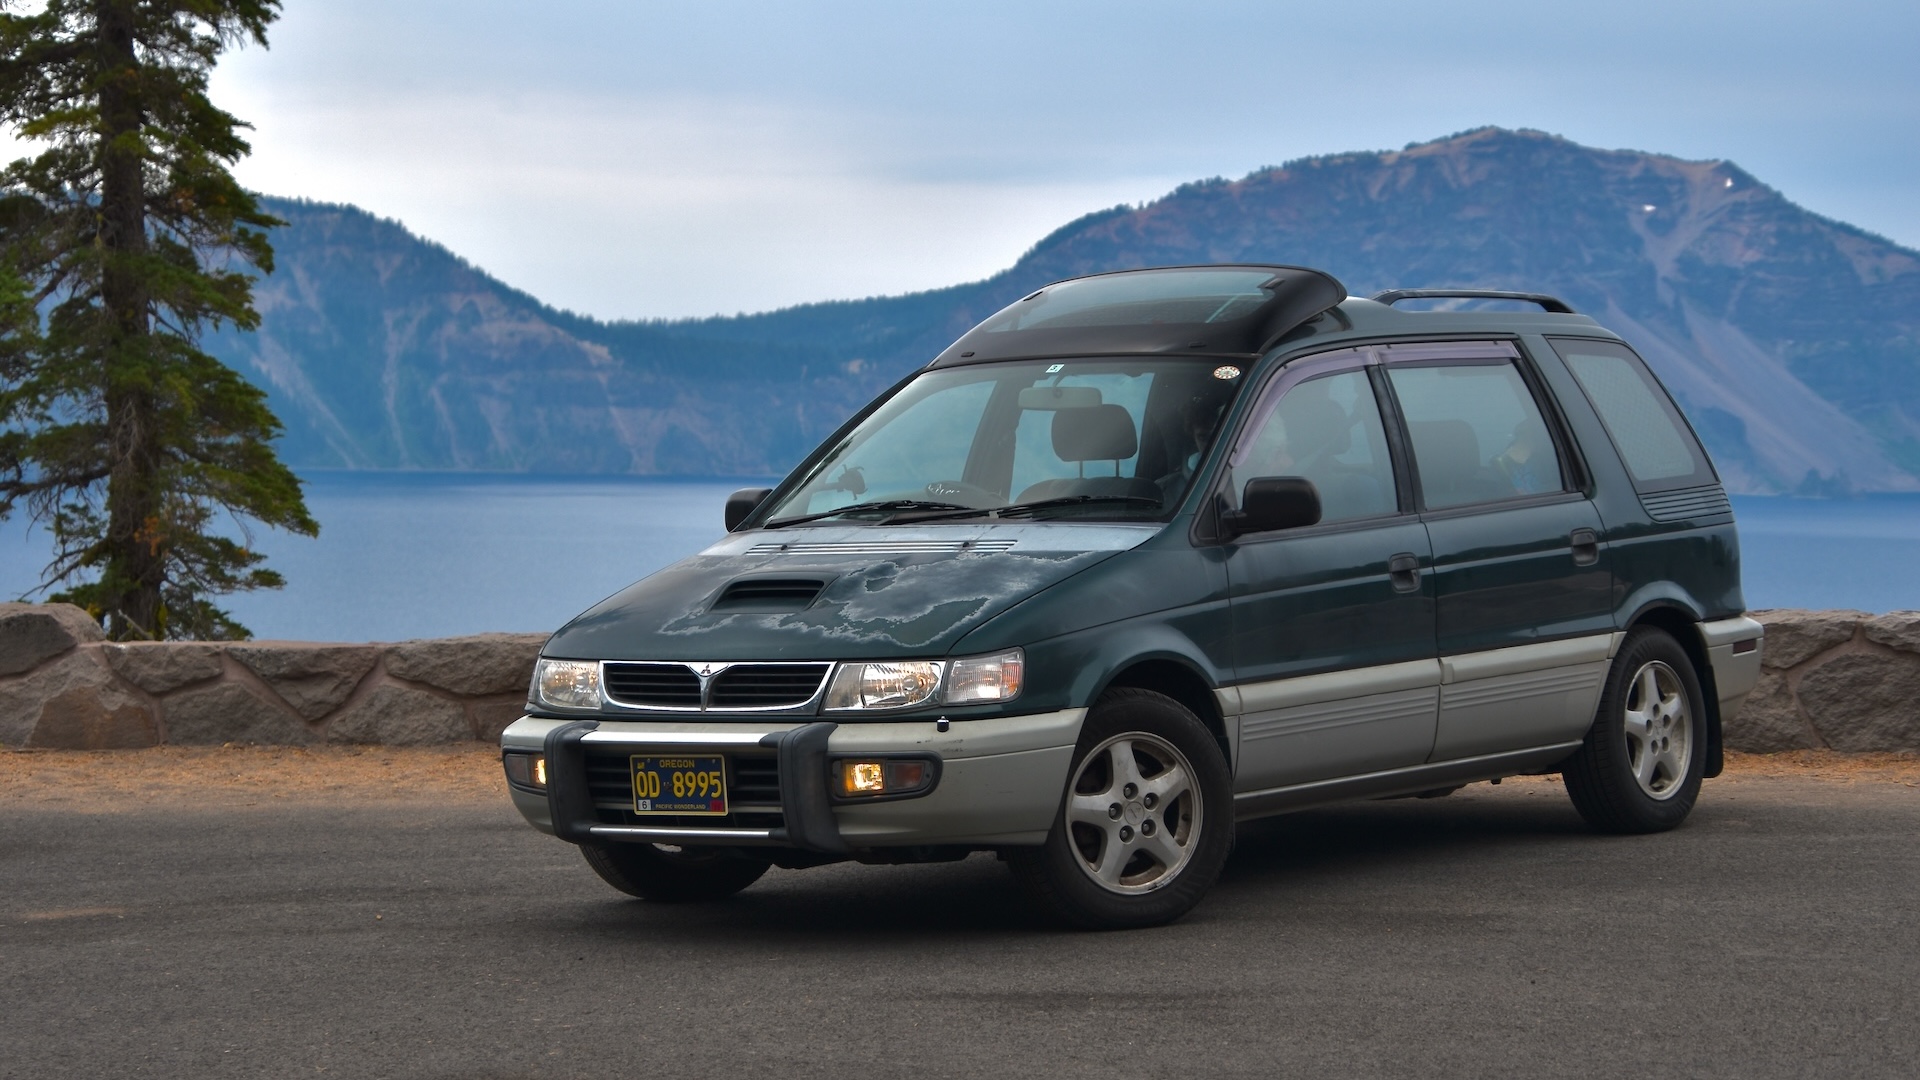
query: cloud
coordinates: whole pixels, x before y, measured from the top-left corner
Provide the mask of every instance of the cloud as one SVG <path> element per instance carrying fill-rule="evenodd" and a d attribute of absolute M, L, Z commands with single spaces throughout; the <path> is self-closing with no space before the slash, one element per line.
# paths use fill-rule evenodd
<path fill-rule="evenodd" d="M 1920 179 L 1920 146 L 1901 136 L 1920 127 L 1920 67 L 1910 63 L 1920 8 L 1888 2 L 1792 3 L 1566 3 L 1544 18 L 1536 4 L 1499 0 L 1452 6 L 1385 0 L 1366 11 L 1233 1 L 923 4 L 827 2 L 677 4 L 587 0 L 531 5 L 493 0 L 330 0 L 289 6 L 268 50 L 246 49 L 224 58 L 213 83 L 218 101 L 258 127 L 241 177 L 261 191 L 357 203 L 408 224 L 549 302 L 607 316 L 693 315 L 952 284 L 998 271 L 1047 231 L 1091 209 L 1152 198 L 1189 179 L 1242 173 L 1301 155 L 1396 147 L 1487 123 L 1543 128 L 1589 144 L 1733 160 L 1805 205 L 1910 243 L 1920 242 L 1920 207 L 1905 195 Z"/>

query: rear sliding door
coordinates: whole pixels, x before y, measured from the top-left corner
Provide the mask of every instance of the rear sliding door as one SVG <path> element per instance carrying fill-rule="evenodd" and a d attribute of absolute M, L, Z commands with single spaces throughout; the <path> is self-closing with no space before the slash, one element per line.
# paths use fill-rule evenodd
<path fill-rule="evenodd" d="M 1454 760 L 1580 739 L 1591 719 L 1607 664 L 1613 626 L 1610 559 L 1598 514 L 1588 497 L 1560 423 L 1514 343 L 1494 341 L 1393 346 L 1384 350 L 1386 375 L 1411 449 L 1415 493 L 1432 551 L 1432 580 L 1442 684 L 1432 761 Z"/>

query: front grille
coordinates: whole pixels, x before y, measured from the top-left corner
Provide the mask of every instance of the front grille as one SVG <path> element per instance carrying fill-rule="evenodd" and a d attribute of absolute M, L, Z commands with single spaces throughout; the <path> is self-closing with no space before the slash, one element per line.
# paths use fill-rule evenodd
<path fill-rule="evenodd" d="M 703 704 L 701 678 L 689 664 L 677 663 L 608 662 L 604 666 L 605 691 L 609 700 L 624 706 L 686 710 L 715 709 L 780 709 L 800 707 L 813 699 L 831 668 L 831 663 L 741 663 L 723 667 L 709 678 Z"/>
<path fill-rule="evenodd" d="M 673 663 L 609 663 L 604 666 L 604 677 L 607 696 L 613 701 L 627 705 L 681 708 L 698 708 L 701 704 L 701 686 L 699 677 L 686 665 Z"/>
<path fill-rule="evenodd" d="M 590 749 L 586 756 L 587 781 L 597 820 L 600 824 L 666 828 L 722 828 L 767 829 L 784 827 L 777 760 L 771 753 L 727 754 L 727 777 L 730 814 L 719 816 L 643 815 L 634 813 L 629 750 Z"/>
<path fill-rule="evenodd" d="M 709 693 L 709 708 L 775 708 L 796 706 L 811 700 L 825 677 L 830 664 L 813 663 L 809 664 L 746 664 L 729 667 L 712 678 Z"/>

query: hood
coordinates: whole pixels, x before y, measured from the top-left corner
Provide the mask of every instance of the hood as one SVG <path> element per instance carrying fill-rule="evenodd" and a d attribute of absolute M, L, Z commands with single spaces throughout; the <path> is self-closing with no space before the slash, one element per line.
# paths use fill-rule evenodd
<path fill-rule="evenodd" d="M 877 659 L 944 656 L 963 635 L 1015 604 L 1158 533 L 1160 524 L 994 523 L 944 526 L 861 526 L 801 527 L 736 534 L 629 587 L 571 621 L 550 639 L 542 655 L 578 659 L 708 661 Z"/>

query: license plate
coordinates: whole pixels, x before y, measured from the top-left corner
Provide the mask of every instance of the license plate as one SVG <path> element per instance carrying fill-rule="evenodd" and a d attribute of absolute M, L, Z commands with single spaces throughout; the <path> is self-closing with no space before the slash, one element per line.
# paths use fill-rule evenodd
<path fill-rule="evenodd" d="M 630 758 L 635 814 L 708 815 L 724 815 L 728 813 L 724 758 L 719 756 L 636 756 Z"/>

